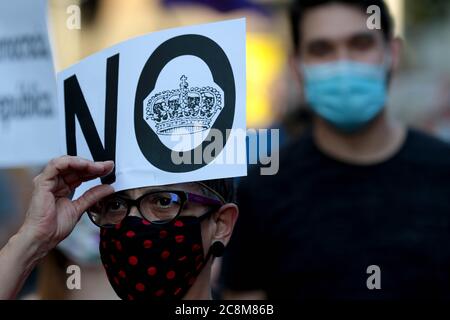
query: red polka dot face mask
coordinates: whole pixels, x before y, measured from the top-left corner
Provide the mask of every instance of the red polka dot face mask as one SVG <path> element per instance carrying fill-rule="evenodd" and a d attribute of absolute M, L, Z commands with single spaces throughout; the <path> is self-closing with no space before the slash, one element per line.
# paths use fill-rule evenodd
<path fill-rule="evenodd" d="M 113 228 L 102 228 L 101 235 L 100 250 L 101 258 L 109 280 L 117 295 L 122 299 L 133 300 L 147 300 L 162 301 L 179 300 L 184 296 L 193 284 L 208 259 L 209 255 L 205 258 L 202 244 L 201 229 L 201 218 L 181 216 L 167 224 L 153 224 L 139 217 L 128 216 L 118 225 Z"/>

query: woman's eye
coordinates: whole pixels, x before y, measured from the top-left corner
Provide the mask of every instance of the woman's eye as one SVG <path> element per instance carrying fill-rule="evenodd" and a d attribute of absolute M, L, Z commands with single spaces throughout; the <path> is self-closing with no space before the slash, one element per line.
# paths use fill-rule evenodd
<path fill-rule="evenodd" d="M 115 202 L 111 205 L 112 209 L 116 209 L 120 208 L 120 203 L 119 202 Z"/>
<path fill-rule="evenodd" d="M 109 201 L 108 208 L 110 210 L 120 210 L 124 208 L 123 204 L 119 201 L 111 201 L 110 203 Z"/>
<path fill-rule="evenodd" d="M 171 203 L 171 199 L 169 198 L 162 197 L 158 199 L 157 202 L 158 205 L 165 207 L 169 206 Z"/>

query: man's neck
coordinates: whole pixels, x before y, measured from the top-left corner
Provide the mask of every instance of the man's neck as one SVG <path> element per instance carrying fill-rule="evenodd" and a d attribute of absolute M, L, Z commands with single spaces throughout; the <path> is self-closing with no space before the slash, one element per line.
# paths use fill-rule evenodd
<path fill-rule="evenodd" d="M 332 127 L 322 119 L 316 118 L 313 134 L 315 142 L 319 149 L 326 154 L 338 160 L 357 165 L 368 165 L 380 163 L 387 160 L 397 153 L 402 146 L 406 138 L 406 129 L 397 122 L 387 116 L 386 112 L 384 112 L 363 130 L 353 134 L 348 134 L 342 133 Z"/>

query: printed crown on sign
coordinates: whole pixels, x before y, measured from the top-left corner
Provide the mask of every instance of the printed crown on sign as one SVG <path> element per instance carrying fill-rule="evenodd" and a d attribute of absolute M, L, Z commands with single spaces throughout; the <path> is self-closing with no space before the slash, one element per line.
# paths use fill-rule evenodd
<path fill-rule="evenodd" d="M 210 128 L 215 115 L 223 109 L 223 101 L 221 93 L 216 89 L 210 86 L 202 87 L 189 87 L 186 75 L 181 75 L 179 89 L 169 90 L 154 94 L 148 101 L 144 101 L 145 105 L 145 120 L 154 122 L 156 128 L 157 134 L 167 135 L 172 134 L 188 134 L 206 130 Z"/>

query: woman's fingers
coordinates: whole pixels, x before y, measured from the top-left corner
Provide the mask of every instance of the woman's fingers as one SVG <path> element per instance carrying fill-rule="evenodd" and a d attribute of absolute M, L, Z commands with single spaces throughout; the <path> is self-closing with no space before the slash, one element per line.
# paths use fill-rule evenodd
<path fill-rule="evenodd" d="M 81 180 L 79 174 L 75 172 L 69 172 L 71 173 L 67 173 L 63 175 L 62 174 L 62 178 L 67 185 L 70 185 L 75 183 Z"/>
<path fill-rule="evenodd" d="M 42 173 L 42 178 L 52 178 L 56 176 L 69 170 L 86 170 L 86 169 L 91 161 L 79 157 L 69 156 L 64 156 L 57 158 L 53 159 L 49 162 L 45 168 Z"/>
<path fill-rule="evenodd" d="M 110 172 L 115 164 L 112 161 L 96 162 L 78 157 L 69 156 L 65 156 L 51 160 L 42 173 L 42 179 L 50 179 L 55 177 L 58 175 L 68 173 L 78 173 L 87 175 L 100 176 L 104 175 Z"/>
<path fill-rule="evenodd" d="M 111 172 L 113 165 L 111 166 L 110 167 L 108 162 L 104 167 L 103 171 L 99 173 L 83 172 L 75 171 L 62 174 L 62 177 L 64 181 L 67 185 L 70 185 L 75 184 L 79 182 L 84 182 L 104 176 Z"/>
<path fill-rule="evenodd" d="M 77 213 L 81 215 L 84 212 L 90 207 L 103 198 L 112 194 L 114 191 L 113 187 L 109 185 L 99 185 L 92 188 L 87 191 L 79 198 L 73 202 L 76 209 Z"/>
<path fill-rule="evenodd" d="M 62 157 L 51 160 L 44 170 L 39 176 L 35 178 L 35 186 L 42 186 L 46 185 L 52 189 L 58 190 L 67 186 L 71 187 L 75 185 L 79 185 L 80 183 L 104 176 L 111 172 L 114 167 L 114 163 L 112 161 L 96 162 L 77 157 L 67 156 Z"/>

